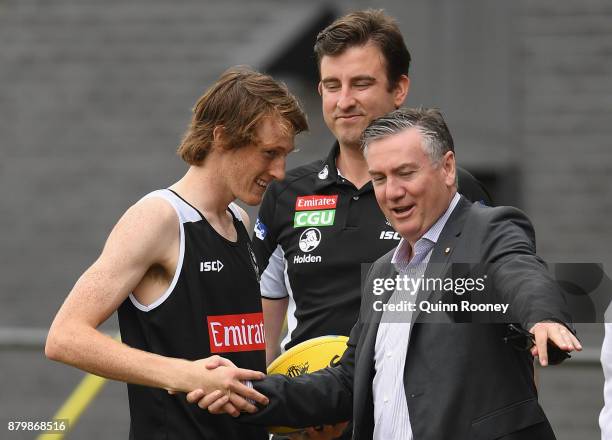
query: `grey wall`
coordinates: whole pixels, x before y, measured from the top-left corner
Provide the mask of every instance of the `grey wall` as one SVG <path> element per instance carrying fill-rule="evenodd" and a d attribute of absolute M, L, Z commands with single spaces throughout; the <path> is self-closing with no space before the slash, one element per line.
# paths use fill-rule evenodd
<path fill-rule="evenodd" d="M 610 215 L 612 211 L 612 127 L 612 4 L 605 0 L 522 0 L 446 0 L 305 2 L 272 0 L 244 2 L 238 0 L 167 2 L 161 0 L 95 1 L 60 0 L 52 3 L 36 0 L 6 0 L 0 3 L 0 202 L 0 327 L 46 328 L 76 278 L 96 258 L 111 227 L 125 209 L 147 191 L 173 183 L 186 168 L 174 154 L 196 98 L 228 66 L 244 62 L 265 69 L 326 5 L 339 11 L 364 7 L 383 7 L 398 18 L 413 56 L 412 87 L 407 104 L 441 107 L 455 136 L 460 164 L 487 178 L 493 176 L 502 202 L 509 201 L 525 209 L 535 224 L 541 254 L 551 261 L 593 261 L 605 263 L 608 274 L 612 272 Z M 19 351 L 0 350 L 1 369 L 14 377 L 0 400 L 0 413 L 6 418 L 48 418 L 79 380 L 80 372 L 45 361 L 39 351 Z M 601 373 L 596 363 L 541 372 L 542 399 L 560 438 L 597 438 L 596 415 L 600 405 Z M 106 438 L 124 434 L 127 419 L 123 385 L 112 384 L 95 403 L 72 438 Z M 319 102 L 312 85 L 295 76 L 284 77 L 305 103 L 314 130 L 297 141 L 303 149 L 291 159 L 294 165 L 325 154 L 332 142 L 320 118 Z M 595 351 L 601 334 L 598 326 L 585 326 L 580 332 Z"/>

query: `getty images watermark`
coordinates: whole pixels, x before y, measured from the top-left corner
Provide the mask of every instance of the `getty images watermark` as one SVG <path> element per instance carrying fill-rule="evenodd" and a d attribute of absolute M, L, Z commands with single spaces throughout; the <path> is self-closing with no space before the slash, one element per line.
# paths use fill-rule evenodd
<path fill-rule="evenodd" d="M 470 300 L 464 300 L 448 302 L 441 299 L 432 300 L 425 298 L 417 302 L 416 297 L 419 292 L 439 292 L 461 296 L 481 293 L 485 291 L 487 275 L 476 278 L 430 278 L 423 275 L 417 277 L 406 274 L 398 274 L 391 278 L 373 278 L 372 287 L 372 295 L 381 297 L 373 301 L 372 306 L 375 312 L 413 312 L 418 311 L 427 313 L 438 312 L 481 312 L 490 311 L 506 313 L 509 307 L 509 303 L 477 303 Z M 385 294 L 391 294 L 390 298 L 386 301 Z"/>
<path fill-rule="evenodd" d="M 464 322 L 491 323 L 513 323 L 522 315 L 526 307 L 546 307 L 547 302 L 560 300 L 566 302 L 572 313 L 572 322 L 592 323 L 612 321 L 612 313 L 606 313 L 612 299 L 612 280 L 603 270 L 603 265 L 596 263 L 560 263 L 550 264 L 541 272 L 522 270 L 520 262 L 505 261 L 503 265 L 486 265 L 478 263 L 425 264 L 402 268 L 390 264 L 386 267 L 375 267 L 370 273 L 371 265 L 362 265 L 362 302 L 360 320 L 365 321 L 374 320 L 382 322 L 419 322 L 442 323 Z"/>

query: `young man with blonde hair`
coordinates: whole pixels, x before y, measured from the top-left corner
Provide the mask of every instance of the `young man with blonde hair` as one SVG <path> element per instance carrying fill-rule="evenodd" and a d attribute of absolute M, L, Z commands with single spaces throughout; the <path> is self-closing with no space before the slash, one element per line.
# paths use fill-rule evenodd
<path fill-rule="evenodd" d="M 265 370 L 265 344 L 258 269 L 247 232 L 249 228 L 246 213 L 232 202 L 237 198 L 250 205 L 259 204 L 268 183 L 284 177 L 285 157 L 294 149 L 294 136 L 308 127 L 305 116 L 296 100 L 285 87 L 268 76 L 243 68 L 234 68 L 224 73 L 196 103 L 192 120 L 178 153 L 190 166 L 186 174 L 169 188 L 152 192 L 130 207 L 113 229 L 99 258 L 79 279 L 59 311 L 51 327 L 46 346 L 47 357 L 108 378 L 127 382 L 131 417 L 130 439 L 193 439 L 197 438 L 266 439 L 265 429 L 238 425 L 229 416 L 213 417 L 186 402 L 183 393 L 194 389 L 215 390 L 228 396 L 230 412 L 253 411 L 255 407 L 238 394 L 265 404 L 266 398 L 244 385 L 242 381 L 262 378 Z M 119 314 L 122 342 L 117 342 L 96 329 L 116 310 Z"/>

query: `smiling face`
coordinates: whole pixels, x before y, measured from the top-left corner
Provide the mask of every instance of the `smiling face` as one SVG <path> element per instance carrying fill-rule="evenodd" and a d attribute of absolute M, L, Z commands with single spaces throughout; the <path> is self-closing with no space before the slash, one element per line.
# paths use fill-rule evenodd
<path fill-rule="evenodd" d="M 233 197 L 241 200 L 249 205 L 256 205 L 260 203 L 267 186 L 272 180 L 284 178 L 286 157 L 294 148 L 294 136 L 292 130 L 287 128 L 287 124 L 282 124 L 278 118 L 266 117 L 261 122 L 256 130 L 256 140 L 252 143 L 243 147 L 222 152 L 223 156 L 218 174 L 224 178 Z"/>
<path fill-rule="evenodd" d="M 412 245 L 430 228 L 445 211 L 456 191 L 455 180 L 455 165 L 454 154 L 451 150 L 444 154 L 439 163 L 432 163 L 430 157 L 422 147 L 422 135 L 418 128 L 413 127 L 395 134 L 370 143 L 367 150 L 366 159 L 372 180 L 377 201 L 385 215 L 396 231 Z"/>
<path fill-rule="evenodd" d="M 379 48 L 371 42 L 361 46 L 354 46 L 335 56 L 323 56 L 320 64 L 321 80 L 319 84 L 319 92 L 322 98 L 322 107 L 324 119 L 327 125 L 342 146 L 360 148 L 360 137 L 363 131 L 372 120 L 385 114 L 400 106 L 408 93 L 409 80 L 407 76 L 403 75 L 396 86 L 389 90 L 384 58 Z"/>

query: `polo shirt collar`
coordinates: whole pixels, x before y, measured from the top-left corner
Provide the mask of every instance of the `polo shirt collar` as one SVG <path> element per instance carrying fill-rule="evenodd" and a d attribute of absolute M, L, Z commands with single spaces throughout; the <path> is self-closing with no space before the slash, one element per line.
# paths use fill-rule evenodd
<path fill-rule="evenodd" d="M 340 149 L 338 141 L 336 141 L 325 160 L 323 161 L 323 165 L 316 175 L 314 185 L 314 190 L 318 191 L 329 186 L 336 185 L 353 185 L 341 175 L 337 167 L 336 162 Z M 370 181 L 359 190 L 360 193 L 372 190 L 372 185 Z"/>
<path fill-rule="evenodd" d="M 316 175 L 314 185 L 315 191 L 320 190 L 326 187 L 340 183 L 340 179 L 336 165 L 336 158 L 339 152 L 339 144 L 336 142 L 326 158 L 323 162 L 323 165 Z"/>

